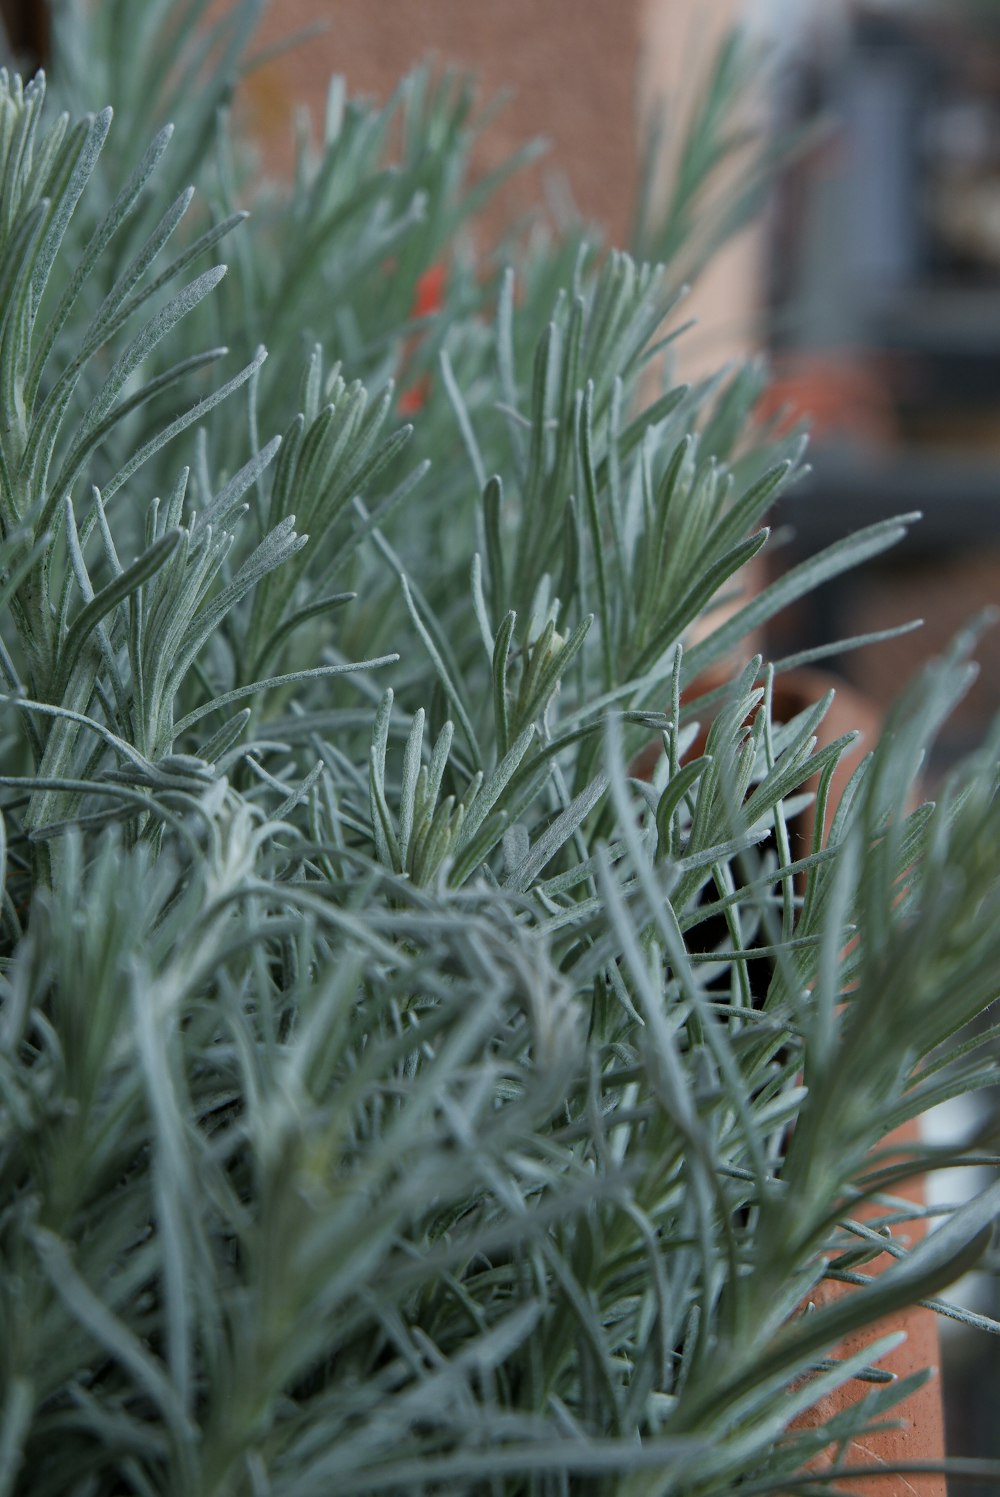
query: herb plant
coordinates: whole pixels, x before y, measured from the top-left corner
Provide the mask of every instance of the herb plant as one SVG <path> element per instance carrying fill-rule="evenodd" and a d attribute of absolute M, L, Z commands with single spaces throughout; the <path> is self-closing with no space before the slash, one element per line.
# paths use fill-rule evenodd
<path fill-rule="evenodd" d="M 599 250 L 575 223 L 477 254 L 464 228 L 491 188 L 467 172 L 479 120 L 466 82 L 418 70 L 381 109 L 332 84 L 322 140 L 301 139 L 293 185 L 254 190 L 251 159 L 225 118 L 259 6 L 99 0 L 57 13 L 55 87 L 3 73 L 0 98 L 0 451 L 3 889 L 0 988 L 0 1493 L 34 1497 L 610 1493 L 625 1497 L 843 1490 L 849 1472 L 808 1470 L 818 1451 L 880 1423 L 909 1388 L 878 1380 L 883 1338 L 859 1358 L 837 1358 L 843 1334 L 940 1291 L 981 1254 L 1000 1188 L 952 1212 L 912 1250 L 901 1178 L 957 1161 L 955 1151 L 887 1146 L 893 1129 L 943 1099 L 991 1084 L 995 1030 L 981 1024 L 1000 971 L 1000 826 L 996 737 L 954 774 L 935 805 L 911 806 L 923 755 L 969 678 L 968 639 L 923 674 L 822 829 L 844 740 L 816 750 L 825 701 L 787 723 L 771 718 L 773 678 L 794 662 L 753 659 L 704 684 L 768 618 L 813 587 L 893 545 L 913 517 L 867 528 L 711 618 L 768 538 L 765 512 L 801 469 L 801 443 L 772 440 L 752 418 L 764 375 L 754 366 L 675 388 L 662 355 L 683 273 L 744 217 L 736 200 L 701 219 L 753 61 L 730 42 L 686 142 L 672 200 L 637 231 L 662 265 Z M 824 1274 L 858 1280 L 888 1240 L 897 1264 L 829 1307 L 804 1309 Z M 863 1376 L 872 1393 L 831 1425 L 796 1421 L 834 1387 Z M 802 842 L 795 820 L 814 793 L 816 832 Z M 990 1155 L 985 1134 L 959 1160 Z"/>

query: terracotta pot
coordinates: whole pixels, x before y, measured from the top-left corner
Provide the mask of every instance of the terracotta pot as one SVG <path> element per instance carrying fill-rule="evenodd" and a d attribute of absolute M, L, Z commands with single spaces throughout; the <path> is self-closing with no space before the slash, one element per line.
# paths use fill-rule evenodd
<path fill-rule="evenodd" d="M 819 748 L 852 729 L 861 729 L 862 739 L 843 759 L 835 777 L 830 798 L 830 816 L 856 764 L 875 742 L 881 729 L 881 715 L 874 703 L 840 680 L 820 671 L 800 670 L 775 681 L 774 704 L 776 719 L 786 720 L 815 703 L 833 686 L 837 690 L 833 704 L 818 732 Z M 935 1376 L 897 1407 L 892 1418 L 903 1421 L 902 1428 L 886 1430 L 852 1445 L 846 1455 L 848 1465 L 879 1466 L 944 1458 L 944 1418 L 939 1377 Z M 940 1348 L 936 1316 L 930 1311 L 915 1306 L 846 1339 L 833 1355 L 849 1357 L 889 1332 L 903 1331 L 908 1339 L 879 1364 L 901 1378 L 929 1366 L 937 1368 Z M 891 1475 L 854 1480 L 849 1490 L 877 1497 L 946 1497 L 946 1479 L 937 1475 Z M 868 1386 L 853 1380 L 819 1402 L 801 1423 L 816 1426 L 865 1396 Z M 827 1279 L 812 1297 L 818 1306 L 859 1290 Z M 922 1182 L 915 1180 L 896 1188 L 897 1194 L 920 1205 L 924 1201 Z M 919 1136 L 919 1124 L 912 1122 L 887 1139 L 887 1143 L 912 1144 Z M 888 1268 L 894 1260 L 885 1253 L 864 1268 L 865 1274 L 876 1274 Z M 907 1227 L 911 1243 L 924 1235 L 924 1223 L 915 1221 Z M 831 1454 L 815 1462 L 816 1470 L 830 1464 Z"/>
<path fill-rule="evenodd" d="M 873 1497 L 946 1497 L 945 1478 L 935 1475 L 891 1475 L 892 1465 L 944 1458 L 944 1424 L 940 1384 L 936 1375 L 898 1406 L 891 1417 L 902 1425 L 853 1443 L 845 1455 L 848 1465 L 887 1467 L 887 1476 L 857 1479 L 848 1490 Z M 816 703 L 833 687 L 837 694 L 817 734 L 819 749 L 849 731 L 860 730 L 861 738 L 842 759 L 832 781 L 825 831 L 852 772 L 880 735 L 882 717 L 875 703 L 838 678 L 819 670 L 801 669 L 775 679 L 773 692 L 774 720 L 786 722 Z M 855 1354 L 888 1332 L 903 1331 L 907 1340 L 882 1360 L 880 1366 L 901 1378 L 928 1367 L 937 1367 L 940 1349 L 936 1317 L 932 1312 L 914 1306 L 850 1337 L 830 1354 L 842 1358 Z M 803 1428 L 824 1423 L 865 1396 L 869 1387 L 855 1379 L 821 1400 L 796 1423 Z M 662 750 L 658 742 L 639 752 L 629 769 L 635 777 L 650 778 Z M 817 1307 L 858 1289 L 825 1279 L 811 1297 Z M 911 1122 L 886 1139 L 886 1145 L 911 1143 L 919 1137 L 919 1125 Z M 922 1183 L 915 1179 L 895 1189 L 899 1196 L 921 1205 L 924 1199 Z M 893 1260 L 885 1253 L 865 1267 L 865 1274 L 874 1275 L 888 1268 Z M 805 843 L 812 837 L 814 824 L 808 811 L 798 827 Z M 718 680 L 700 679 L 694 695 L 721 684 L 729 677 L 721 674 Z M 926 1231 L 923 1222 L 913 1222 L 907 1229 L 911 1243 Z M 688 753 L 692 758 L 703 752 L 707 725 Z M 816 1459 L 813 1469 L 822 1470 L 832 1463 L 833 1451 Z"/>
<path fill-rule="evenodd" d="M 944 1458 L 944 1424 L 940 1380 L 936 1375 L 894 1409 L 891 1417 L 902 1422 L 902 1427 L 887 1429 L 850 1444 L 844 1458 L 848 1465 L 874 1467 L 885 1464 L 888 1473 L 896 1464 Z M 940 1346 L 936 1317 L 933 1312 L 915 1306 L 890 1317 L 872 1327 L 846 1338 L 833 1354 L 842 1358 L 853 1355 L 885 1334 L 902 1330 L 908 1339 L 878 1363 L 901 1378 L 927 1367 L 938 1367 Z M 929 1474 L 889 1475 L 854 1480 L 847 1491 L 879 1497 L 946 1497 L 945 1477 Z M 818 1402 L 801 1423 L 809 1425 L 820 1424 L 852 1405 L 870 1391 L 865 1384 L 853 1380 Z M 826 1279 L 811 1297 L 818 1307 L 844 1295 L 860 1292 L 851 1286 Z M 895 1193 L 920 1205 L 924 1198 L 920 1181 L 896 1188 Z M 901 1145 L 919 1138 L 919 1126 L 912 1122 L 891 1137 Z M 864 1268 L 865 1274 L 878 1274 L 894 1261 L 885 1253 Z M 915 1221 L 906 1228 L 911 1242 L 924 1235 L 924 1223 Z M 827 1468 L 832 1458 L 832 1452 L 813 1463 L 818 1471 Z"/>

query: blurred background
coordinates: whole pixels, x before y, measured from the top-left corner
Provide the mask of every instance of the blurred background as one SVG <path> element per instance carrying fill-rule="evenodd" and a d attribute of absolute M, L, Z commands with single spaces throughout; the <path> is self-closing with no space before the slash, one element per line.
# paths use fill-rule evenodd
<path fill-rule="evenodd" d="M 777 655 L 923 617 L 923 631 L 833 660 L 833 667 L 874 723 L 928 653 L 942 649 L 971 614 L 1000 602 L 1000 0 L 506 0 L 500 5 L 463 0 L 271 0 L 261 44 L 277 44 L 320 21 L 326 28 L 252 72 L 238 101 L 269 172 L 290 169 L 295 107 L 303 102 L 320 117 L 330 73 L 344 73 L 351 89 L 384 97 L 406 69 L 429 52 L 478 74 L 486 98 L 512 86 L 516 101 L 499 112 L 482 141 L 480 166 L 488 171 L 535 134 L 550 140 L 549 155 L 505 186 L 488 227 L 513 220 L 544 194 L 557 215 L 569 201 L 614 242 L 627 243 L 639 182 L 641 130 L 666 109 L 665 170 L 669 170 L 670 122 L 680 120 L 726 27 L 739 19 L 755 33 L 769 64 L 757 125 L 780 139 L 799 139 L 777 174 L 765 216 L 726 249 L 695 287 L 685 311 L 699 321 L 679 346 L 678 374 L 695 378 L 725 361 L 763 351 L 776 374 L 764 413 L 789 424 L 807 418 L 813 430 L 812 475 L 781 508 L 778 564 L 785 565 L 864 524 L 917 509 L 925 516 L 888 559 L 830 585 L 776 626 L 769 646 Z M 950 1454 L 1000 1455 L 1000 1355 L 996 1339 L 945 1324 L 943 1349 Z M 948 726 L 926 777 L 931 788 L 958 756 L 980 742 L 1000 703 L 1000 630 L 992 629 L 979 642 L 980 680 Z M 0 0 L 7 52 L 42 61 L 48 44 L 47 8 L 40 0 Z M 996 1280 L 983 1277 L 964 1288 L 968 1302 L 996 1315 Z M 964 1136 L 975 1116 L 947 1114 L 931 1120 L 940 1137 Z M 976 1187 L 968 1172 L 934 1186 L 947 1195 Z"/>

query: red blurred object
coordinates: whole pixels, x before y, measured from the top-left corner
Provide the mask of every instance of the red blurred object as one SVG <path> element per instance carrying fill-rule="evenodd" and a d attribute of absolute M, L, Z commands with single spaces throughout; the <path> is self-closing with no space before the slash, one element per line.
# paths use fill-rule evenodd
<path fill-rule="evenodd" d="M 416 285 L 411 315 L 414 319 L 432 316 L 442 309 L 447 272 L 444 263 L 438 263 L 428 268 L 419 278 Z"/>
<path fill-rule="evenodd" d="M 422 408 L 426 401 L 430 388 L 430 375 L 425 373 L 412 385 L 400 393 L 398 404 L 398 410 L 401 415 L 408 416 L 415 414 Z"/>
<path fill-rule="evenodd" d="M 440 312 L 444 303 L 444 294 L 447 277 L 447 268 L 442 262 L 429 267 L 418 279 L 410 312 L 411 319 L 429 318 Z M 430 375 L 425 373 L 399 395 L 398 408 L 400 415 L 409 416 L 418 412 L 425 404 L 430 388 Z M 405 371 L 420 337 L 419 332 L 408 344 L 404 354 L 403 366 Z"/>

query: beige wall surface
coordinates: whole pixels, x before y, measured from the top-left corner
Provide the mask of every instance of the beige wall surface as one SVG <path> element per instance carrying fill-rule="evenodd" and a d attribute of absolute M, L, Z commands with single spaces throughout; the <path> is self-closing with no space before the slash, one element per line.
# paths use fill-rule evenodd
<path fill-rule="evenodd" d="M 641 114 L 658 107 L 666 108 L 668 121 L 683 121 L 694 102 L 713 55 L 728 28 L 756 9 L 759 20 L 771 0 L 648 0 L 639 7 L 641 32 L 638 78 Z M 687 380 L 707 376 L 729 361 L 744 358 L 756 351 L 759 341 L 759 315 L 763 236 L 756 225 L 725 246 L 692 289 L 684 307 L 684 317 L 697 323 L 678 348 L 678 374 Z M 663 166 L 669 172 L 671 161 L 669 141 Z M 669 139 L 676 145 L 680 134 L 675 129 Z"/>

